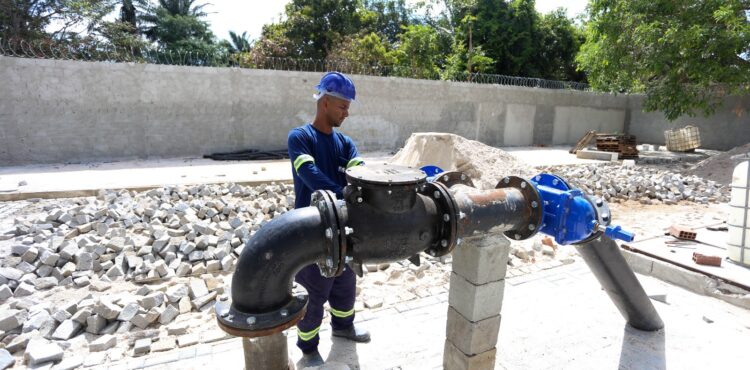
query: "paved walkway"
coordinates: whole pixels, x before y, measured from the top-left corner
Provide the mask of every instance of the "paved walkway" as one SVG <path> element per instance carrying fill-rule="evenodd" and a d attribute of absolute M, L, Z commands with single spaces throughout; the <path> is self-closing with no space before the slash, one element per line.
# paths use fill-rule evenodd
<path fill-rule="evenodd" d="M 506 281 L 496 369 L 746 369 L 750 361 L 750 312 L 715 299 L 695 294 L 653 278 L 639 275 L 640 279 L 654 303 L 666 325 L 664 330 L 652 333 L 642 332 L 629 328 L 584 263 L 577 258 L 572 264 L 510 277 Z M 341 369 L 344 364 L 352 369 L 441 369 L 448 295 L 444 293 L 373 312 L 358 313 L 358 324 L 370 330 L 373 336 L 372 343 L 355 345 L 339 339 L 331 340 L 329 328 L 321 330 L 321 353 L 329 362 L 323 369 Z M 244 360 L 240 338 L 143 357 L 112 365 L 108 369 L 242 369 Z M 296 361 L 302 356 L 294 345 L 295 334 L 292 329 L 288 334 L 292 360 Z"/>
<path fill-rule="evenodd" d="M 170 184 L 181 184 L 185 185 L 211 183 L 222 183 L 231 182 L 246 185 L 255 185 L 272 182 L 288 182 L 292 180 L 290 164 L 288 160 L 255 161 L 218 161 L 200 158 L 173 158 L 78 164 L 59 164 L 0 167 L 0 201 L 7 201 L 34 198 L 49 198 L 87 196 L 96 195 L 99 189 L 121 189 L 142 190 Z M 601 161 L 579 159 L 567 152 L 568 147 L 541 148 L 537 147 L 515 147 L 504 149 L 533 166 L 599 162 Z M 372 152 L 362 154 L 368 163 L 381 163 L 390 159 L 391 155 L 386 152 Z"/>

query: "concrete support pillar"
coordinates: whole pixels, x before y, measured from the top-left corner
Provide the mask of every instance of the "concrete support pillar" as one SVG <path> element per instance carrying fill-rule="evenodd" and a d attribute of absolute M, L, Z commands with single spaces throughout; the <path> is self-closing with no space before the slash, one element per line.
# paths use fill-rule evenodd
<path fill-rule="evenodd" d="M 488 234 L 464 239 L 453 253 L 453 271 L 450 279 L 449 298 L 443 366 L 447 370 L 484 370 L 494 368 L 496 349 L 501 318 L 500 314 L 504 290 L 504 281 L 511 243 L 501 234 Z"/>
<path fill-rule="evenodd" d="M 245 361 L 245 370 L 270 370 L 287 369 L 292 370 L 296 367 L 291 362 L 288 355 L 287 339 L 283 332 L 279 332 L 266 337 L 250 338 L 242 338 Z"/>

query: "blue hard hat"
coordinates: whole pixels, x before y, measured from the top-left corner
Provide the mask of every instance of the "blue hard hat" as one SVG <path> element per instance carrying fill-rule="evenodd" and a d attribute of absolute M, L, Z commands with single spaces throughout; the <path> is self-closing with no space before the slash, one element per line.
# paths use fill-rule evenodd
<path fill-rule="evenodd" d="M 322 77 L 319 83 L 316 87 L 318 94 L 314 97 L 319 98 L 325 95 L 329 95 L 349 101 L 354 101 L 355 99 L 356 93 L 354 84 L 349 77 L 339 72 L 329 72 Z"/>

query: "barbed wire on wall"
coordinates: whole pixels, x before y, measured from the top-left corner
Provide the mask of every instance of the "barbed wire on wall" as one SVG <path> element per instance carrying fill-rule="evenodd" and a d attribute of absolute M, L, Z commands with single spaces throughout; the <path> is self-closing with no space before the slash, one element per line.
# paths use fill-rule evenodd
<path fill-rule="evenodd" d="M 115 47 L 110 44 L 98 43 L 74 44 L 64 44 L 47 41 L 10 40 L 0 39 L 0 55 L 13 57 L 63 60 L 90 61 L 114 63 L 138 63 L 181 66 L 222 67 L 292 71 L 321 72 L 337 70 L 343 73 L 387 77 L 397 77 L 432 80 L 445 80 L 481 84 L 490 84 L 536 88 L 590 91 L 590 86 L 584 83 L 492 74 L 464 72 L 448 77 L 435 73 L 426 74 L 421 70 L 400 66 L 385 66 L 373 64 L 357 63 L 346 60 L 328 60 L 296 58 L 262 57 L 246 53 L 242 54 L 235 53 L 170 50 L 154 48 L 138 48 Z"/>

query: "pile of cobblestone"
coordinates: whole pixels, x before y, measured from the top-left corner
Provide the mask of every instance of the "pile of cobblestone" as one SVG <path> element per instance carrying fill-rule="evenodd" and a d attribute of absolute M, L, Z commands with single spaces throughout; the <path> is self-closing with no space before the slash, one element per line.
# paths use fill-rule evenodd
<path fill-rule="evenodd" d="M 703 204 L 728 202 L 730 195 L 729 187 L 711 180 L 706 180 L 697 176 L 689 176 L 664 170 L 655 167 L 621 164 L 597 164 L 595 165 L 561 166 L 545 167 L 541 170 L 560 176 L 567 181 L 574 187 L 582 189 L 586 193 L 602 197 L 607 201 L 616 202 L 628 200 L 641 202 L 643 204 L 676 204 L 680 201 L 685 201 Z"/>
<path fill-rule="evenodd" d="M 53 202 L 31 217 L 15 219 L 12 229 L 2 234 L 1 240 L 11 245 L 10 254 L 3 257 L 0 269 L 0 348 L 0 369 L 6 368 L 10 354 L 23 352 L 25 362 L 30 366 L 59 361 L 72 339 L 87 333 L 100 336 L 87 344 L 90 352 L 103 351 L 117 344 L 117 334 L 169 324 L 180 314 L 210 311 L 216 299 L 226 298 L 223 279 L 213 275 L 232 271 L 244 244 L 261 225 L 291 208 L 295 199 L 291 185 L 262 185 L 255 187 L 226 184 L 166 187 L 139 193 L 128 191 L 104 191 L 96 198 L 79 198 L 67 208 Z M 49 298 L 69 288 L 89 294 L 62 302 Z M 117 282 L 128 282 L 129 290 L 120 293 L 108 291 Z M 132 347 L 132 355 L 142 354 L 142 350 Z"/>

